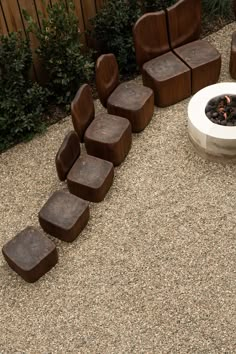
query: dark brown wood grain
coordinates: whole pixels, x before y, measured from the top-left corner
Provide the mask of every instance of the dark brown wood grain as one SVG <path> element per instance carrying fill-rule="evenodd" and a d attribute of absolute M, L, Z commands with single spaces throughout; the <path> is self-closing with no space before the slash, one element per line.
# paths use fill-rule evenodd
<path fill-rule="evenodd" d="M 114 54 L 106 54 L 99 56 L 99 57 L 96 62 L 96 86 L 99 98 L 103 106 L 106 107 L 107 103 L 107 100 L 110 95 L 118 85 L 119 83 L 119 72 L 117 62 L 115 57 Z"/>
<path fill-rule="evenodd" d="M 170 45 L 173 49 L 184 44 L 198 39 L 200 35 L 201 27 L 201 0 L 178 0 L 177 3 L 167 9 L 167 16 Z"/>
<path fill-rule="evenodd" d="M 219 78 L 221 66 L 221 55 L 211 44 L 204 40 L 197 40 L 190 43 L 184 45 L 175 49 L 174 51 L 183 62 L 191 69 L 192 87 L 192 94 L 194 94 L 202 88 L 217 82 Z"/>
<path fill-rule="evenodd" d="M 158 12 L 145 14 L 138 19 L 133 28 L 133 35 L 135 48 L 136 58 L 137 63 L 141 69 L 143 64 L 148 61 L 170 50 L 168 39 L 166 16 L 164 11 L 160 11 Z"/>
<path fill-rule="evenodd" d="M 79 137 L 82 143 L 84 135 L 84 134 L 87 128 L 91 122 L 94 118 L 94 106 L 91 87 L 87 84 L 85 84 L 80 87 L 71 104 L 71 108 L 72 122 L 75 130 Z"/>
<path fill-rule="evenodd" d="M 86 131 L 84 139 L 85 141 L 85 146 L 88 154 L 112 162 L 114 166 L 116 166 L 122 163 L 127 155 L 130 149 L 132 140 L 132 134 L 130 122 L 126 119 L 108 114 L 99 114 L 93 121 L 90 125 Z"/>
<path fill-rule="evenodd" d="M 108 161 L 92 156 L 85 154 L 75 162 L 67 177 L 67 182 L 69 190 L 71 193 L 83 199 L 93 202 L 101 202 L 105 197 L 113 182 L 114 174 L 114 168 L 112 163 Z"/>
<path fill-rule="evenodd" d="M 176 103 L 182 100 L 191 95 L 191 73 L 189 68 L 175 55 L 171 52 L 169 52 L 149 61 L 143 65 L 143 69 L 142 73 L 143 81 L 144 85 L 152 88 L 154 92 L 155 98 L 155 104 L 160 107 L 165 107 Z"/>
<path fill-rule="evenodd" d="M 230 74 L 233 79 L 236 79 L 236 31 L 234 31 L 232 35 L 231 45 L 230 62 L 229 68 Z M 235 2 L 235 10 L 236 8 L 236 0 Z M 236 11 L 235 12 L 236 14 Z"/>
<path fill-rule="evenodd" d="M 80 155 L 80 141 L 78 136 L 76 132 L 72 131 L 65 136 L 65 137 L 57 153 L 55 160 L 57 173 L 60 180 L 63 181 L 66 179 L 68 173 L 72 167 L 76 160 Z"/>

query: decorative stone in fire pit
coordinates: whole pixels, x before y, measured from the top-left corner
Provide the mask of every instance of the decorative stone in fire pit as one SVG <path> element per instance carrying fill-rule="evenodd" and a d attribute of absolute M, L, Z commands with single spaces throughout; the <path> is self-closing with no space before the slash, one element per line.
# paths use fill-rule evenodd
<path fill-rule="evenodd" d="M 191 99 L 188 106 L 188 131 L 190 140 L 200 155 L 211 159 L 223 161 L 231 161 L 236 162 L 236 83 L 218 83 L 204 88 L 196 93 Z"/>

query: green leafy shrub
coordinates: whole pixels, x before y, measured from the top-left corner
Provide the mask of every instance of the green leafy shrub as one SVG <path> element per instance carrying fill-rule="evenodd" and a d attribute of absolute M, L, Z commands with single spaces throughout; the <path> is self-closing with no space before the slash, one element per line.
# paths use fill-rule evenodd
<path fill-rule="evenodd" d="M 147 11 L 158 11 L 163 10 L 174 4 L 178 0 L 144 0 L 144 9 Z"/>
<path fill-rule="evenodd" d="M 44 104 L 46 99 L 47 93 L 42 87 L 35 83 L 33 84 L 28 78 L 28 72 L 32 62 L 32 57 L 28 39 L 22 39 L 20 33 L 13 32 L 6 36 L 0 36 L 0 80 L 1 84 L 0 97 L 0 152 L 15 143 L 30 137 L 36 132 L 42 129 L 42 124 L 41 115 L 44 109 Z"/>
<path fill-rule="evenodd" d="M 82 46 L 80 42 L 80 36 L 78 20 L 74 11 L 74 5 L 72 1 L 67 1 L 67 8 L 64 0 L 60 0 L 52 6 L 48 5 L 47 10 L 48 18 L 44 18 L 41 13 L 41 30 L 28 14 L 24 10 L 24 15 L 28 22 L 30 31 L 34 33 L 39 41 L 39 46 L 36 51 L 42 60 L 49 77 L 49 88 L 53 95 L 56 102 L 61 103 L 68 104 L 74 96 L 81 83 L 88 81 L 92 75 L 94 66 L 90 54 L 82 52 Z"/>
<path fill-rule="evenodd" d="M 111 52 L 116 56 L 121 74 L 124 73 L 135 71 L 136 67 L 135 53 L 133 44 L 132 29 L 133 25 L 141 14 L 140 2 L 136 0 L 108 0 L 104 7 L 100 10 L 92 21 L 93 30 L 91 34 L 94 39 L 100 42 L 102 54 Z"/>

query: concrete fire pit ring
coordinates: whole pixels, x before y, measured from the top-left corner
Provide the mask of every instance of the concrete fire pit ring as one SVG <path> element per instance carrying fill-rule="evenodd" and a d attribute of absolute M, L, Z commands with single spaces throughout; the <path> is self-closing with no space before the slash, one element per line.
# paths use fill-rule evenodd
<path fill-rule="evenodd" d="M 236 162 L 236 126 L 222 126 L 214 123 L 206 116 L 205 111 L 206 105 L 212 98 L 223 95 L 236 95 L 236 83 L 232 82 L 226 83 L 219 83 L 205 87 L 196 93 L 191 99 L 188 106 L 188 132 L 190 140 L 198 153 L 203 157 L 224 162 Z"/>

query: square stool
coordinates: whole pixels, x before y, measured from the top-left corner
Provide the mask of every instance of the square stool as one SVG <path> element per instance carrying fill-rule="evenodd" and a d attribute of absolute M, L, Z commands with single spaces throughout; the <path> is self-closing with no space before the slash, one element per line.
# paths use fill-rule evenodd
<path fill-rule="evenodd" d="M 39 213 L 39 221 L 41 226 L 45 232 L 57 238 L 67 242 L 72 242 L 79 234 L 83 230 L 87 223 L 89 219 L 89 203 L 86 201 L 79 198 L 72 194 L 62 191 L 56 191 L 48 200 L 42 208 Z"/>
<path fill-rule="evenodd" d="M 67 182 L 69 190 L 71 193 L 83 199 L 88 200 L 92 202 L 98 202 L 102 201 L 110 188 L 113 182 L 114 174 L 114 168 L 112 163 L 108 161 L 89 155 L 85 155 L 78 158 L 72 167 L 67 176 Z"/>
<path fill-rule="evenodd" d="M 118 165 L 124 160 L 128 153 L 131 147 L 132 139 L 131 123 L 125 118 L 120 117 L 108 114 L 98 114 L 87 129 L 84 136 L 85 146 L 88 154 L 94 156 L 101 158 L 108 161 L 112 162 L 114 166 Z"/>
<path fill-rule="evenodd" d="M 142 72 L 143 84 L 153 89 L 155 97 L 155 104 L 160 107 L 165 107 L 176 103 L 190 96 L 191 94 L 191 74 L 190 70 L 176 55 L 171 52 L 168 52 L 157 57 L 145 63 L 142 68 Z"/>
<path fill-rule="evenodd" d="M 115 89 L 109 97 L 107 101 L 107 110 L 109 114 L 120 116 L 126 118 L 130 121 L 132 127 L 132 131 L 137 133 L 145 129 L 145 128 L 149 123 L 153 115 L 154 109 L 154 96 L 153 92 L 150 88 L 142 86 L 132 83 L 122 83 Z"/>
<path fill-rule="evenodd" d="M 36 281 L 53 267 L 55 266 L 58 260 L 58 256 L 56 247 L 54 243 L 46 236 L 33 227 L 28 227 L 19 233 L 11 240 L 3 246 L 2 253 L 7 262 L 10 267 L 26 281 L 31 283 Z"/>
<path fill-rule="evenodd" d="M 213 84 L 217 82 L 220 74 L 221 64 L 221 56 L 219 52 L 210 44 L 204 40 L 197 40 L 174 49 L 174 53 L 189 66 L 191 70 L 192 80 L 192 89 L 191 87 L 192 94 L 194 94 L 201 89 L 209 85 Z"/>

